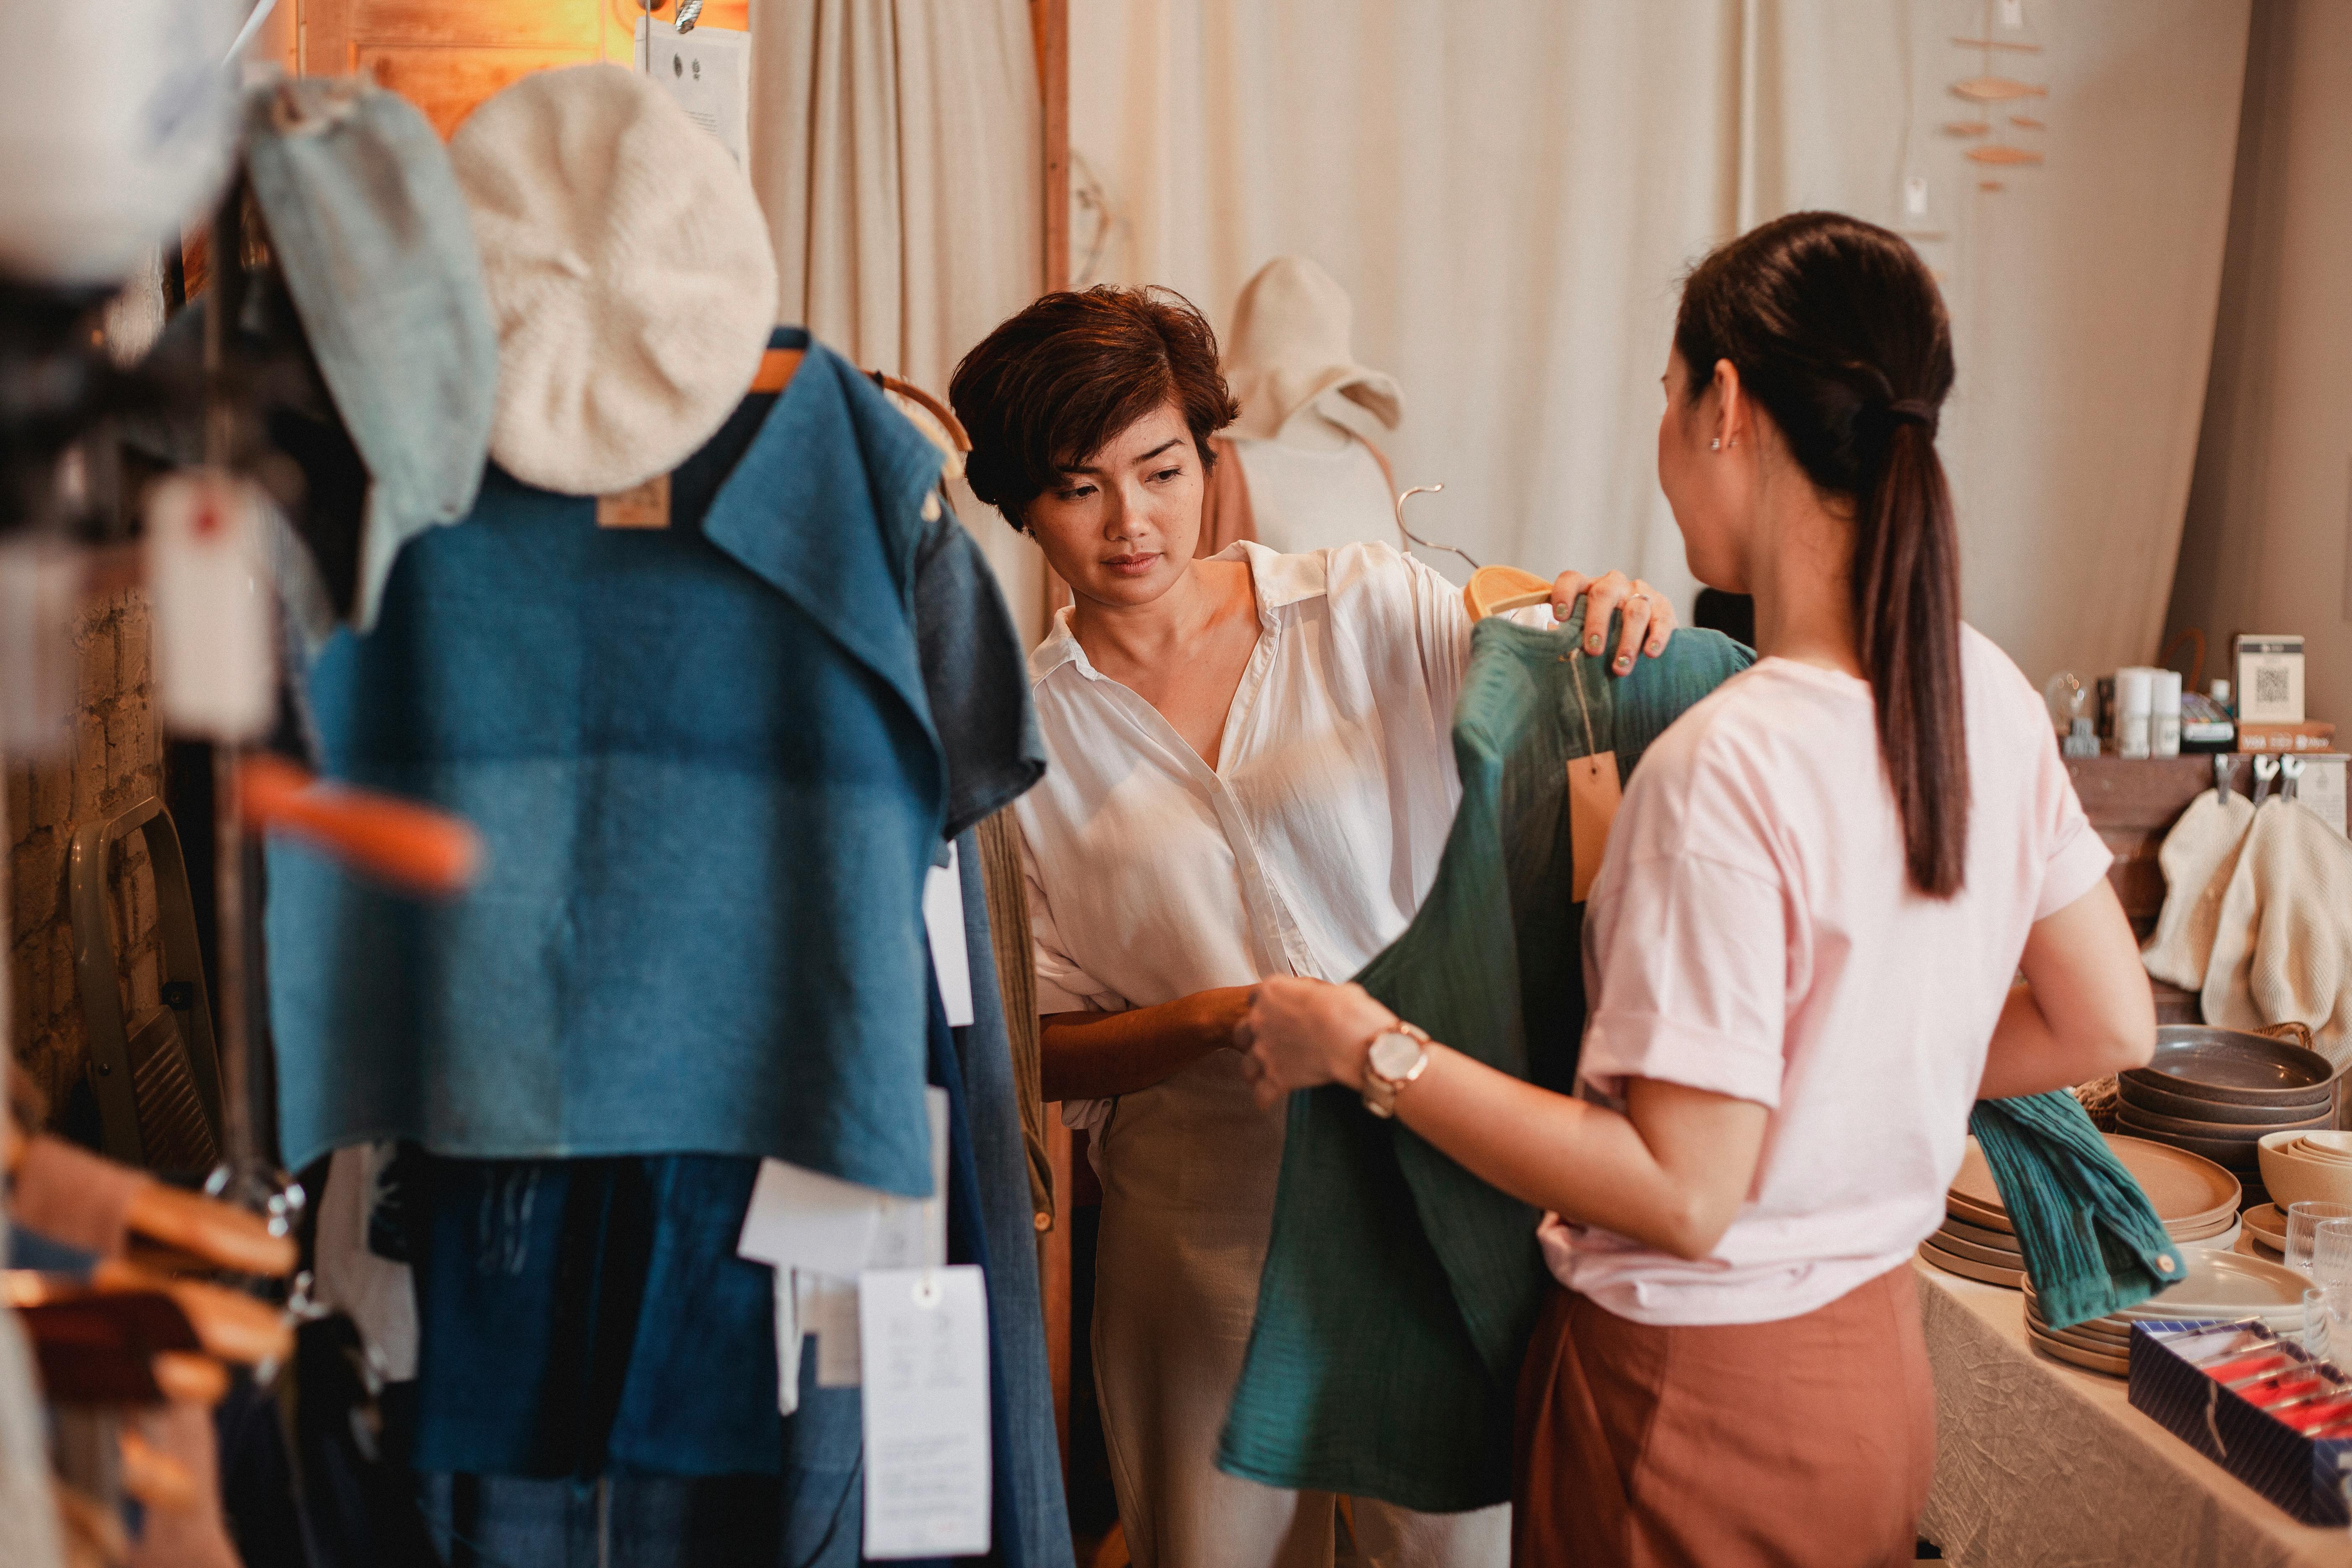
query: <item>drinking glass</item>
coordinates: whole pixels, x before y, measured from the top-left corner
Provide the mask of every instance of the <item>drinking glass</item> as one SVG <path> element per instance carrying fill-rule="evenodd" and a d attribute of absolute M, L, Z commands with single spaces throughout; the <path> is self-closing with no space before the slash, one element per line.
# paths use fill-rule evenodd
<path fill-rule="evenodd" d="M 2328 1218 L 2320 1220 L 2314 1231 L 2313 1256 L 2309 1276 L 2314 1285 L 2324 1286 L 2352 1283 L 2352 1218 Z"/>
<path fill-rule="evenodd" d="M 2308 1275 L 2313 1266 L 2316 1226 L 2325 1220 L 2352 1219 L 2352 1205 L 2321 1201 L 2305 1201 L 2290 1205 L 2286 1212 L 2285 1256 L 2288 1267 Z"/>
<path fill-rule="evenodd" d="M 2343 1366 L 2352 1360 L 2352 1284 L 2323 1285 L 2305 1290 L 2303 1297 L 2304 1345 L 2311 1354 Z"/>

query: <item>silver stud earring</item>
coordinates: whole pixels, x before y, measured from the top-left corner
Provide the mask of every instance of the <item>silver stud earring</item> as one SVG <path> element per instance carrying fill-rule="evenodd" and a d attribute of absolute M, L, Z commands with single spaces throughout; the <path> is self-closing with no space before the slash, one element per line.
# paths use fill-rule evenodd
<path fill-rule="evenodd" d="M 1722 443 L 1720 438 L 1711 439 L 1710 447 L 1711 450 L 1720 450 L 1722 447 Z"/>

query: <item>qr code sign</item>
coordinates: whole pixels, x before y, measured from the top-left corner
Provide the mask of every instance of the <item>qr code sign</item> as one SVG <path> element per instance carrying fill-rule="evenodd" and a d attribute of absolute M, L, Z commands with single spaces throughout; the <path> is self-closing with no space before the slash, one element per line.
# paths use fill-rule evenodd
<path fill-rule="evenodd" d="M 2289 702 L 2292 696 L 2288 668 L 2283 666 L 2262 666 L 2254 669 L 2254 700 L 2257 704 L 2264 706 Z"/>

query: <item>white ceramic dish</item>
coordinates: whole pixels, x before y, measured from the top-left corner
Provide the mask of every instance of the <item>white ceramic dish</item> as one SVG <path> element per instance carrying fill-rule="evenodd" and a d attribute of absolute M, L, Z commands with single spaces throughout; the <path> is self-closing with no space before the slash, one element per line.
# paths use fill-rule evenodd
<path fill-rule="evenodd" d="M 2299 1325 L 2303 1293 L 2309 1284 L 2304 1276 L 2279 1265 L 2235 1252 L 2195 1247 L 2184 1249 L 2189 1272 L 2179 1284 L 2138 1305 L 2122 1310 L 2118 1315 L 2136 1320 L 2239 1318 L 2252 1316 L 2289 1318 Z"/>

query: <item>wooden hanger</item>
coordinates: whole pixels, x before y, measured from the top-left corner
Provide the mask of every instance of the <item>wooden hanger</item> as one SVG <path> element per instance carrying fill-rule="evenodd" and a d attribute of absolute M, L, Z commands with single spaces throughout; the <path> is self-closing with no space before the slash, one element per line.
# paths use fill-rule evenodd
<path fill-rule="evenodd" d="M 1464 591 L 1465 607 L 1474 623 L 1494 615 L 1549 602 L 1554 584 L 1517 567 L 1498 565 L 1481 568 L 1475 572 Z"/>
<path fill-rule="evenodd" d="M 869 373 L 877 384 L 886 390 L 901 395 L 919 405 L 938 421 L 959 453 L 969 454 L 973 446 L 965 428 L 950 407 L 933 395 L 912 384 L 877 369 Z"/>
<path fill-rule="evenodd" d="M 793 377 L 805 355 L 805 350 L 788 348 L 772 348 L 765 351 L 749 390 L 751 395 L 781 393 Z"/>
<path fill-rule="evenodd" d="M 320 783 L 309 772 L 281 758 L 257 754 L 241 762 L 238 772 L 239 803 L 247 826 L 301 838 L 353 868 L 413 892 L 439 897 L 452 896 L 469 886 L 481 860 L 478 837 L 469 824 L 442 812 L 382 794 Z"/>
<path fill-rule="evenodd" d="M 178 1459 L 160 1450 L 135 1431 L 124 1427 L 117 1436 L 121 1462 L 121 1481 L 124 1493 L 145 1507 L 169 1512 L 188 1512 L 200 1507 L 203 1498 L 193 1473 Z"/>
<path fill-rule="evenodd" d="M 131 1233 L 159 1246 L 162 1254 L 153 1260 L 172 1269 L 210 1269 L 278 1279 L 291 1274 L 299 1255 L 292 1238 L 273 1234 L 263 1218 L 203 1195 L 170 1187 L 142 1175 L 128 1205 L 124 1223 Z M 25 1138 L 11 1121 L 8 1129 L 6 1166 L 12 1176 L 21 1166 L 26 1152 L 37 1140 Z"/>
<path fill-rule="evenodd" d="M 104 1259 L 93 1268 L 88 1283 L 27 1270 L 5 1271 L 5 1303 L 29 1314 L 46 1308 L 83 1309 L 99 1313 L 127 1313 L 131 1333 L 153 1349 L 194 1351 L 215 1360 L 253 1365 L 284 1357 L 292 1350 L 293 1335 L 277 1309 L 235 1291 L 193 1281 L 171 1279 L 134 1265 Z M 157 1297 L 169 1305 L 177 1326 L 164 1327 L 152 1304 Z"/>

